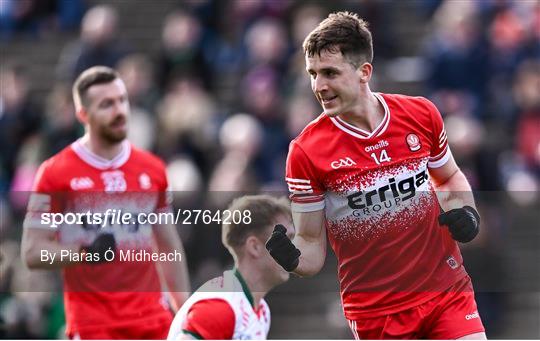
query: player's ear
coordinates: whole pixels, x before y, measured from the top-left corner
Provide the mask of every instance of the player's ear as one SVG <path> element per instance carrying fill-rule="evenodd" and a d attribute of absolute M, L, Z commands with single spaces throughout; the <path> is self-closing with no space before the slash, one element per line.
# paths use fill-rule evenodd
<path fill-rule="evenodd" d="M 86 125 L 88 122 L 88 114 L 87 110 L 83 107 L 81 105 L 76 111 L 76 116 L 79 121 L 80 122 L 84 125 Z"/>
<path fill-rule="evenodd" d="M 361 83 L 368 83 L 370 80 L 372 75 L 373 67 L 371 63 L 366 62 L 362 64 L 361 64 L 357 70 L 358 74 L 359 74 Z"/>
<path fill-rule="evenodd" d="M 245 245 L 245 251 L 250 255 L 255 258 L 256 258 L 260 257 L 263 253 L 263 251 L 266 251 L 264 244 L 260 242 L 258 238 L 252 235 L 247 237 Z"/>

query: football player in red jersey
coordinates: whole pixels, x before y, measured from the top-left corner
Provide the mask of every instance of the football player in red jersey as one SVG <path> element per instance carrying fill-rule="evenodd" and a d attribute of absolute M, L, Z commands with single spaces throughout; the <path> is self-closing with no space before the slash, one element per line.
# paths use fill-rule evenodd
<path fill-rule="evenodd" d="M 277 228 L 267 243 L 267 248 L 276 261 L 287 270 L 302 276 L 311 276 L 320 271 L 325 259 L 327 237 L 338 259 L 338 273 L 344 312 L 355 338 L 376 339 L 455 339 L 459 338 L 485 339 L 485 332 L 477 308 L 470 278 L 465 270 L 457 242 L 469 242 L 478 234 L 480 221 L 468 181 L 456 164 L 449 148 L 441 116 L 436 107 L 426 98 L 371 92 L 369 85 L 373 70 L 372 38 L 366 22 L 351 12 L 332 13 L 308 35 L 303 44 L 307 71 L 310 76 L 312 89 L 324 112 L 306 127 L 291 143 L 287 160 L 286 179 L 292 199 L 293 220 L 297 232 L 292 241 Z"/>
<path fill-rule="evenodd" d="M 188 297 L 190 289 L 186 263 L 181 257 L 184 251 L 175 227 L 165 220 L 153 226 L 147 223 L 148 214 L 171 213 L 170 197 L 166 193 L 168 186 L 164 163 L 157 157 L 132 145 L 127 139 L 127 127 L 130 111 L 125 85 L 114 70 L 104 66 L 97 66 L 84 71 L 74 83 L 73 92 L 77 117 L 85 126 L 85 135 L 43 163 L 39 169 L 25 219 L 21 251 L 25 263 L 32 269 L 63 268 L 66 333 L 70 338 L 93 339 L 165 339 L 172 317 L 171 307 L 175 312 Z M 152 255 L 179 255 L 156 264 L 149 260 Z M 162 292 L 162 287 L 168 287 L 169 295 Z M 59 223 L 63 213 L 67 222 Z M 151 256 L 142 258 L 142 254 Z"/>

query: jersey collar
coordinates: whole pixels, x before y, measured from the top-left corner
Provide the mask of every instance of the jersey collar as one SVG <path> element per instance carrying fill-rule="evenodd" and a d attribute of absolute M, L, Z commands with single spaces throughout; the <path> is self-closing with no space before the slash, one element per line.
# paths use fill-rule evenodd
<path fill-rule="evenodd" d="M 330 118 L 336 127 L 345 132 L 355 137 L 362 139 L 369 139 L 376 136 L 379 136 L 385 132 L 387 128 L 390 121 L 390 111 L 382 95 L 378 93 L 373 93 L 374 95 L 379 101 L 383 105 L 384 111 L 384 116 L 382 120 L 376 128 L 371 132 L 361 129 L 350 124 L 338 117 L 332 117 Z"/>
<path fill-rule="evenodd" d="M 253 308 L 255 307 L 254 303 L 254 299 L 252 294 L 245 280 L 241 274 L 235 266 L 232 271 L 240 283 L 242 287 L 244 293 L 249 302 Z"/>
<path fill-rule="evenodd" d="M 71 145 L 72 150 L 85 162 L 91 166 L 98 169 L 103 170 L 113 168 L 113 169 L 118 168 L 125 164 L 128 160 L 130 156 L 131 152 L 131 144 L 126 140 L 122 141 L 121 150 L 118 155 L 113 158 L 114 159 L 109 160 L 97 155 L 88 149 L 81 141 L 80 138 Z"/>

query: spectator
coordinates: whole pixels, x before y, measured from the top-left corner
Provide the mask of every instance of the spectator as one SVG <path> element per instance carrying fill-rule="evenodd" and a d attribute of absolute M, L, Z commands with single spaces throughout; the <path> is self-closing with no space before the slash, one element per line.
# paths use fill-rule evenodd
<path fill-rule="evenodd" d="M 271 18 L 262 18 L 254 23 L 247 32 L 245 38 L 245 43 L 247 47 L 248 55 L 248 63 L 251 67 L 260 66 L 267 66 L 271 67 L 280 74 L 283 74 L 288 60 L 288 53 L 290 49 L 285 27 L 283 23 Z"/>
<path fill-rule="evenodd" d="M 130 99 L 132 114 L 130 121 L 129 134 L 135 145 L 143 149 L 149 150 L 153 150 L 155 146 L 156 133 L 156 121 L 155 108 L 156 104 L 159 99 L 159 94 L 155 86 L 153 78 L 153 65 L 149 59 L 143 54 L 130 54 L 123 58 L 118 64 L 117 68 L 120 75 L 125 83 L 127 92 Z"/>
<path fill-rule="evenodd" d="M 44 142 L 43 159 L 47 158 L 58 152 L 68 145 L 83 134 L 83 127 L 77 121 L 73 113 L 74 109 L 71 90 L 66 84 L 58 83 L 51 91 L 46 100 L 46 105 L 45 110 L 46 114 L 46 118 L 42 129 L 44 137 Z"/>
<path fill-rule="evenodd" d="M 486 47 L 482 39 L 482 33 L 480 29 L 480 21 L 474 2 L 457 2 L 448 0 L 443 2 L 434 15 L 432 25 L 435 34 L 428 36 L 426 56 L 430 64 L 428 80 L 427 84 L 436 104 L 440 106 L 442 113 L 452 110 L 446 106 L 448 102 L 459 103 L 467 103 L 466 111 L 470 111 L 476 116 L 485 114 L 482 104 L 485 103 L 487 78 L 488 72 L 486 62 Z"/>
<path fill-rule="evenodd" d="M 15 172 L 17 156 L 20 149 L 31 137 L 36 136 L 39 132 L 42 117 L 39 105 L 33 101 L 30 92 L 29 76 L 23 66 L 15 64 L 4 64 L 0 70 L 0 84 L 2 84 L 2 90 L 0 96 L 0 190 L 6 191 L 11 182 Z"/>
<path fill-rule="evenodd" d="M 118 15 L 115 9 L 108 5 L 99 5 L 90 9 L 85 15 L 82 22 L 80 38 L 65 47 L 62 51 L 57 69 L 58 78 L 70 82 L 74 81 L 75 77 L 85 70 L 92 66 L 101 65 L 113 67 L 128 53 L 128 47 L 122 40 L 118 38 L 117 26 L 118 22 Z"/>
<path fill-rule="evenodd" d="M 194 16 L 186 12 L 178 11 L 168 15 L 165 20 L 161 37 L 161 44 L 159 53 L 157 58 L 158 74 L 158 83 L 162 92 L 166 91 L 171 81 L 180 77 L 190 76 L 202 79 L 205 86 L 209 86 L 210 80 L 202 54 L 202 40 L 205 32 L 198 19 Z"/>
<path fill-rule="evenodd" d="M 285 120 L 284 113 L 281 103 L 279 89 L 280 89 L 279 74 L 273 69 L 269 67 L 259 66 L 251 70 L 245 77 L 241 85 L 243 90 L 244 95 L 242 99 L 244 105 L 243 109 L 257 117 L 262 124 L 262 143 L 265 147 L 255 156 L 252 164 L 255 168 L 258 181 L 262 184 L 281 179 L 283 171 L 284 163 L 289 141 L 283 128 Z"/>
<path fill-rule="evenodd" d="M 540 63 L 536 60 L 525 60 L 518 68 L 514 83 L 513 94 L 519 113 L 516 138 L 517 151 L 522 157 L 528 168 L 535 173 L 538 178 L 540 175 L 540 90 L 539 86 L 540 82 Z"/>
<path fill-rule="evenodd" d="M 34 36 L 39 36 L 45 31 L 52 31 L 60 29 L 65 30 L 74 28 L 79 23 L 84 3 L 80 0 L 3 0 L 0 9 L 0 39 L 10 39 L 16 33 L 30 34 Z"/>
<path fill-rule="evenodd" d="M 124 80 L 126 85 L 126 89 L 128 93 L 132 107 L 137 107 L 151 114 L 153 114 L 160 95 L 155 86 L 154 71 L 155 65 L 146 55 L 139 53 L 133 53 L 135 54 L 130 54 L 120 60 L 117 65 L 117 69 Z"/>
<path fill-rule="evenodd" d="M 228 191 L 233 197 L 238 192 L 255 190 L 257 185 L 256 176 L 252 167 L 250 167 L 252 161 L 260 151 L 262 144 L 261 136 L 263 128 L 258 120 L 247 114 L 235 114 L 225 121 L 220 130 L 219 139 L 224 155 L 215 168 L 210 179 L 209 186 L 209 191 Z M 227 203 L 226 197 L 219 203 L 218 207 Z"/>
<path fill-rule="evenodd" d="M 216 105 L 213 97 L 208 93 L 197 79 L 188 77 L 175 80 L 171 84 L 169 91 L 164 95 L 157 108 L 157 115 L 160 134 L 157 141 L 157 149 L 160 154 L 168 158 L 178 153 L 183 153 L 191 156 L 206 177 L 213 159 L 213 153 L 216 130 Z"/>

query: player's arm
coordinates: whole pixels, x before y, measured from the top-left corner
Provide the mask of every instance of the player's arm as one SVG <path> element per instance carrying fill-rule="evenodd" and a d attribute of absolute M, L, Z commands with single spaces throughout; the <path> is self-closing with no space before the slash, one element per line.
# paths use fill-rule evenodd
<path fill-rule="evenodd" d="M 298 267 L 293 272 L 300 276 L 312 276 L 316 274 L 320 271 L 324 264 L 326 256 L 326 236 L 324 224 L 324 210 L 317 210 L 319 211 L 301 213 L 297 212 L 292 213 L 296 233 L 292 243 L 300 250 L 300 254 Z"/>
<path fill-rule="evenodd" d="M 81 249 L 81 245 L 73 243 L 69 244 L 60 243 L 57 238 L 57 229 L 42 221 L 43 215 L 52 213 L 50 211 L 61 212 L 59 196 L 54 194 L 56 188 L 50 174 L 56 173 L 51 167 L 52 161 L 50 160 L 43 163 L 38 170 L 33 188 L 33 192 L 30 196 L 28 201 L 27 210 L 23 224 L 23 233 L 21 243 L 21 258 L 26 265 L 31 269 L 54 269 L 66 267 L 77 263 L 79 259 L 72 257 L 62 257 L 62 252 L 75 253 Z"/>
<path fill-rule="evenodd" d="M 60 244 L 57 240 L 55 231 L 51 229 L 37 228 L 24 228 L 23 232 L 21 248 L 21 257 L 24 263 L 31 269 L 54 269 L 61 268 L 78 263 L 74 257 L 62 257 L 62 252 L 68 252 L 75 253 L 80 251 L 81 245 L 75 244 Z M 54 254 L 54 259 L 52 258 Z"/>
<path fill-rule="evenodd" d="M 312 276 L 318 273 L 324 264 L 326 256 L 326 238 L 324 210 L 324 187 L 318 179 L 318 170 L 308 155 L 297 142 L 293 141 L 290 145 L 286 166 L 286 175 L 285 180 L 288 186 L 292 203 L 292 215 L 295 228 L 295 235 L 292 242 L 286 234 L 286 228 L 282 226 L 276 226 L 266 246 L 271 255 L 286 271 L 293 272 L 300 276 Z"/>
<path fill-rule="evenodd" d="M 62 243 L 58 240 L 56 229 L 44 224 L 41 220 L 42 214 L 48 213 L 38 210 L 41 208 L 50 208 L 51 204 L 51 195 L 35 193 L 31 195 L 28 206 L 28 210 L 23 225 L 23 234 L 21 244 L 21 258 L 26 265 L 32 269 L 54 269 L 61 268 L 83 262 L 90 261 L 94 264 L 100 263 L 106 260 L 104 256 L 105 252 L 111 250 L 115 253 L 116 246 L 114 236 L 108 233 L 99 235 L 90 244 L 72 243 Z"/>
<path fill-rule="evenodd" d="M 272 235 L 265 245 L 272 256 L 285 270 L 293 272 L 300 276 L 312 276 L 318 273 L 323 266 L 326 256 L 326 235 L 324 225 L 324 209 L 311 212 L 292 212 L 296 233 L 292 241 L 286 235 L 286 229 L 280 225 L 276 226 Z"/>
<path fill-rule="evenodd" d="M 29 223 L 27 218 L 25 222 L 25 228 L 23 228 L 23 234 L 21 246 L 21 257 L 26 265 L 31 269 L 57 269 L 83 262 L 87 262 L 90 264 L 98 264 L 106 261 L 105 252 L 112 250 L 114 253 L 116 250 L 116 243 L 113 235 L 109 233 L 101 234 L 93 240 L 93 242 L 87 245 L 75 243 L 65 244 L 58 241 L 56 235 L 56 231 L 51 229 L 27 227 Z"/>
<path fill-rule="evenodd" d="M 190 290 L 189 277 L 184 249 L 175 227 L 169 224 L 164 225 L 157 225 L 153 227 L 153 231 L 158 250 L 161 253 L 180 253 L 182 257 L 180 262 L 167 262 L 169 261 L 160 262 L 160 265 L 165 282 L 171 296 L 174 311 L 178 310 L 189 296 L 190 294 Z"/>
<path fill-rule="evenodd" d="M 476 208 L 470 184 L 463 173 L 457 165 L 453 157 L 450 152 L 450 157 L 446 163 L 440 167 L 436 168 L 430 168 L 429 172 L 437 193 L 438 200 L 444 212 L 439 217 L 439 224 L 447 226 L 454 239 L 460 242 L 469 242 L 479 233 L 480 217 Z"/>
<path fill-rule="evenodd" d="M 463 173 L 457 165 L 452 155 L 450 155 L 449 160 L 442 166 L 438 168 L 430 168 L 429 170 L 430 176 L 437 192 L 439 201 L 444 211 L 448 211 L 452 209 L 462 207 L 467 205 L 475 208 L 475 203 L 470 184 Z"/>
<path fill-rule="evenodd" d="M 439 224 L 447 227 L 454 240 L 461 242 L 469 242 L 479 233 L 480 217 L 475 207 L 474 199 L 472 193 L 471 188 L 466 178 L 457 165 L 453 157 L 449 147 L 442 117 L 435 105 L 425 98 L 423 102 L 428 110 L 432 126 L 431 147 L 428 165 L 431 180 L 435 187 L 440 205 L 444 211 L 439 217 Z"/>

